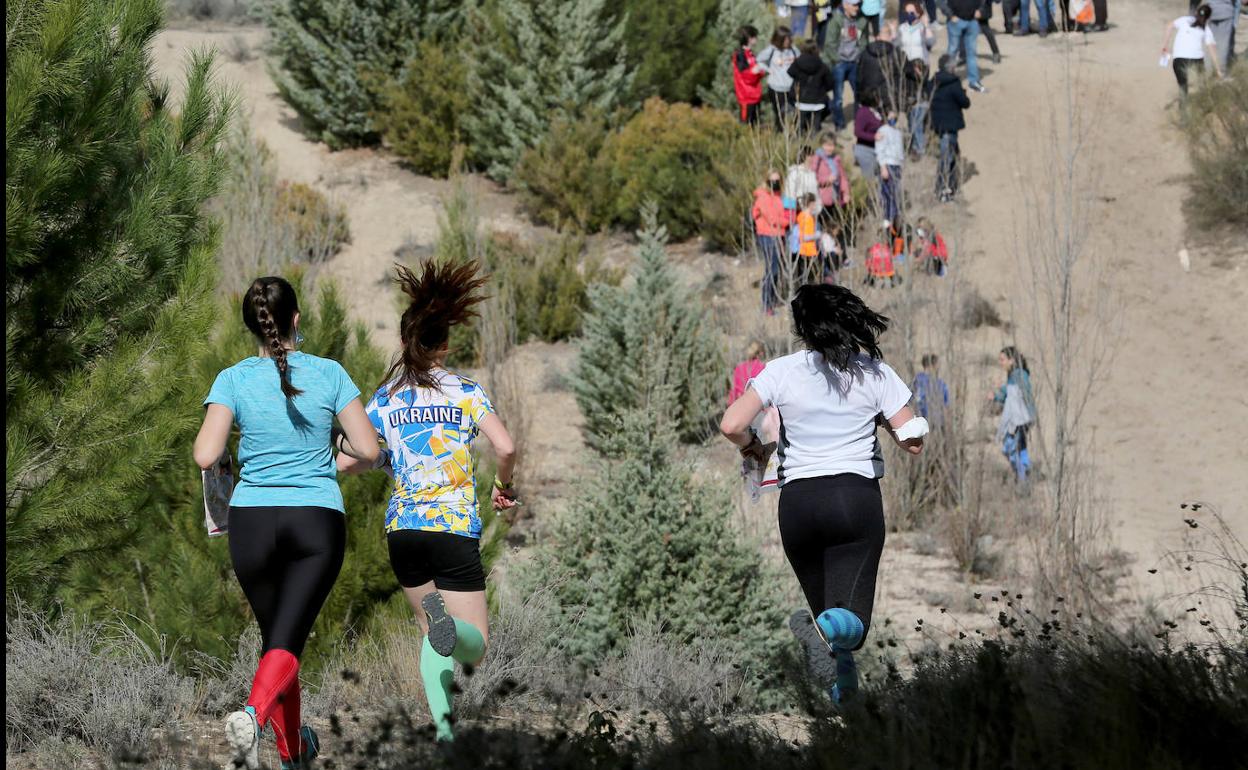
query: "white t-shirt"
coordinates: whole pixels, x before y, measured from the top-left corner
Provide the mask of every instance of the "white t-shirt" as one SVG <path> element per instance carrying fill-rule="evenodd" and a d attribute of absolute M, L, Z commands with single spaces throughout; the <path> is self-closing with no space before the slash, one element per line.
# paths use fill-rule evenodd
<path fill-rule="evenodd" d="M 1205 58 L 1205 46 L 1214 44 L 1215 40 L 1211 29 L 1206 25 L 1203 29 L 1194 25 L 1195 16 L 1185 16 L 1174 21 L 1172 25 L 1176 31 L 1172 53 L 1174 59 L 1195 59 L 1199 60 Z"/>
<path fill-rule="evenodd" d="M 885 362 L 860 354 L 854 357 L 848 370 L 836 370 L 828 365 L 821 354 L 804 350 L 769 362 L 750 384 L 766 407 L 774 406 L 779 410 L 781 424 L 778 448 L 779 463 L 778 480 L 781 487 L 789 481 L 852 472 L 868 478 L 881 478 L 884 472 L 883 460 L 876 434 L 876 417 L 893 418 L 911 399 L 911 390 Z"/>

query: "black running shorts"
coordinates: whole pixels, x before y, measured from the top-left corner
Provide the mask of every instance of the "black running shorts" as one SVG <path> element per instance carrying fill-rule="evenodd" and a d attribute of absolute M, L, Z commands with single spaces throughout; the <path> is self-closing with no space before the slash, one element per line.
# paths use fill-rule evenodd
<path fill-rule="evenodd" d="M 387 538 L 391 566 L 401 586 L 408 588 L 425 585 L 432 581 L 437 589 L 455 591 L 484 591 L 486 586 L 485 576 L 480 557 L 478 539 L 452 533 L 415 530 L 399 530 L 388 533 Z"/>

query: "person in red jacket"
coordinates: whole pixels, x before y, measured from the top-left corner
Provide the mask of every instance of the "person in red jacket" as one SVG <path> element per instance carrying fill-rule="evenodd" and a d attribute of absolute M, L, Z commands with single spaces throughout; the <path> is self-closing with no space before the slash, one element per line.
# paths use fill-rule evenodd
<path fill-rule="evenodd" d="M 769 315 L 774 315 L 774 309 L 779 302 L 778 280 L 781 264 L 781 258 L 786 232 L 790 224 L 789 211 L 785 209 L 781 190 L 783 182 L 779 171 L 773 170 L 768 173 L 767 183 L 754 191 L 754 201 L 751 212 L 758 249 L 764 263 L 764 274 L 761 285 L 763 311 Z"/>
<path fill-rule="evenodd" d="M 767 73 L 767 69 L 756 61 L 752 48 L 756 41 L 759 33 L 755 27 L 747 25 L 739 28 L 738 35 L 740 46 L 732 53 L 733 81 L 735 94 L 740 107 L 740 117 L 742 122 L 757 126 L 760 103 L 762 96 L 762 82 Z"/>

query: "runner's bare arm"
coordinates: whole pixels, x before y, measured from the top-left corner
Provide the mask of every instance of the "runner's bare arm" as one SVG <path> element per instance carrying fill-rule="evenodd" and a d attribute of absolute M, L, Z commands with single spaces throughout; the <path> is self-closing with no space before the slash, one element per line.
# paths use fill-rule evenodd
<path fill-rule="evenodd" d="M 209 403 L 205 411 L 205 417 L 193 445 L 193 457 L 197 465 L 205 470 L 212 468 L 224 454 L 233 420 L 233 415 L 230 409 L 222 404 Z"/>
<path fill-rule="evenodd" d="M 348 473 L 359 473 L 373 468 L 380 453 L 380 448 L 375 430 L 358 398 L 351 401 L 337 416 L 344 435 L 338 442 L 339 453 L 336 462 L 339 472 Z"/>
<path fill-rule="evenodd" d="M 885 422 L 885 427 L 890 435 L 899 446 L 911 454 L 916 455 L 922 451 L 923 443 L 923 437 L 904 440 L 898 439 L 896 431 L 916 416 L 910 406 L 905 406 Z"/>
<path fill-rule="evenodd" d="M 749 431 L 751 425 L 763 408 L 762 400 L 752 387 L 729 406 L 721 420 L 720 431 L 728 440 L 739 447 L 747 447 L 751 442 L 753 437 Z"/>
<path fill-rule="evenodd" d="M 496 508 L 508 509 L 516 504 L 515 494 L 511 487 L 516 459 L 516 451 L 513 439 L 500 419 L 494 414 L 487 414 L 480 424 L 480 430 L 490 442 L 496 457 L 496 485 L 492 493 L 492 499 Z"/>

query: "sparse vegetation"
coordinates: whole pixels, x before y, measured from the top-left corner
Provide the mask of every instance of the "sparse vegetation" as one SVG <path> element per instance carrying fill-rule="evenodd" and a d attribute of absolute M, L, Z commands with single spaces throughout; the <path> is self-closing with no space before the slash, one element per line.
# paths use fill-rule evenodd
<path fill-rule="evenodd" d="M 1195 222 L 1203 226 L 1248 225 L 1248 163 L 1248 63 L 1240 62 L 1231 68 L 1230 77 L 1224 81 L 1211 82 L 1192 91 L 1179 117 L 1179 124 L 1186 138 L 1192 166 L 1190 212 Z"/>
<path fill-rule="evenodd" d="M 252 134 L 246 122 L 240 119 L 226 147 L 227 167 L 220 192 L 209 208 L 220 220 L 220 245 L 216 258 L 220 267 L 219 288 L 223 294 L 242 292 L 254 277 L 300 267 L 311 274 L 317 266 L 335 255 L 350 237 L 347 217 L 341 206 L 332 204 L 317 190 L 305 184 L 279 180 L 275 163 L 268 148 Z"/>

